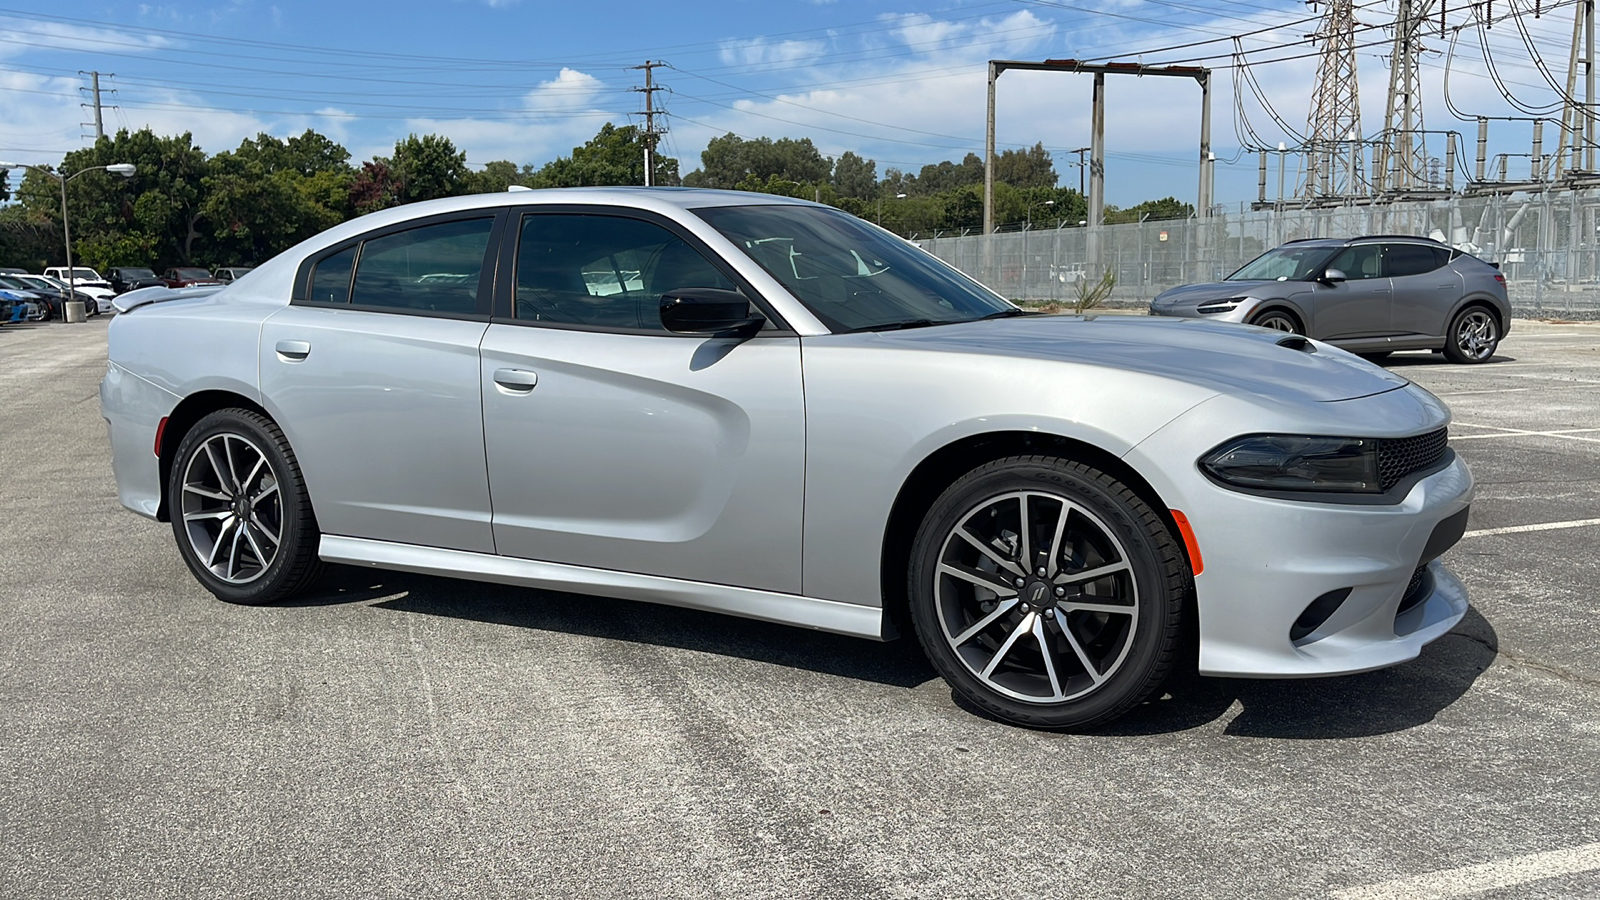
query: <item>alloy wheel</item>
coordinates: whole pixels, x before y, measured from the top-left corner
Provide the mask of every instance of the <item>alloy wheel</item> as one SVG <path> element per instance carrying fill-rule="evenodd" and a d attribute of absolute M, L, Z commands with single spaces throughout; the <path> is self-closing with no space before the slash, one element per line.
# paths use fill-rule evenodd
<path fill-rule="evenodd" d="M 189 455 L 183 476 L 181 508 L 183 531 L 197 560 L 214 576 L 231 584 L 247 584 L 263 576 L 277 557 L 283 538 L 283 508 L 278 476 L 263 450 L 248 438 L 227 432 L 209 436 Z"/>
<path fill-rule="evenodd" d="M 961 664 L 988 688 L 1009 697 L 1030 703 L 1055 704 L 1089 695 L 1118 672 L 1133 647 L 1140 602 L 1128 552 L 1104 522 L 1081 505 L 1060 494 L 1037 490 L 1011 492 L 988 498 L 961 516 L 942 542 L 935 578 L 934 601 L 943 637 Z"/>
<path fill-rule="evenodd" d="M 1484 360 L 1493 354 L 1498 342 L 1497 328 L 1494 318 L 1488 312 L 1478 309 L 1469 311 L 1457 321 L 1454 337 L 1455 345 L 1462 355 L 1474 361 Z"/>

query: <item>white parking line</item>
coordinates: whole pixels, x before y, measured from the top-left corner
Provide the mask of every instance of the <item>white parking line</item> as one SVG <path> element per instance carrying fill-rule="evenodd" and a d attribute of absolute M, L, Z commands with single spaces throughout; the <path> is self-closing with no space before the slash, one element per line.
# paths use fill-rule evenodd
<path fill-rule="evenodd" d="M 1499 433 L 1489 434 L 1473 434 L 1452 436 L 1451 441 L 1515 437 L 1535 436 L 1554 437 L 1587 442 L 1600 442 L 1600 439 L 1579 436 L 1587 433 L 1600 432 L 1600 428 L 1578 428 L 1574 429 L 1538 430 L 1514 429 L 1497 426 L 1458 422 L 1454 426 L 1474 428 L 1492 429 Z"/>
<path fill-rule="evenodd" d="M 1499 389 L 1466 391 L 1439 393 L 1435 393 L 1435 397 L 1449 397 L 1464 396 L 1482 394 L 1497 394 L 1515 392 L 1524 392 L 1530 390 L 1530 388 L 1517 388 L 1513 389 Z"/>
<path fill-rule="evenodd" d="M 1411 876 L 1335 892 L 1329 896 L 1340 900 L 1439 900 L 1466 896 L 1543 880 L 1600 869 L 1600 842 L 1565 849 L 1529 854 L 1481 864 Z"/>
<path fill-rule="evenodd" d="M 1600 525 L 1600 518 L 1587 519 L 1494 528 L 1467 531 L 1463 534 L 1463 538 L 1503 534 L 1521 533 L 1583 527 Z"/>

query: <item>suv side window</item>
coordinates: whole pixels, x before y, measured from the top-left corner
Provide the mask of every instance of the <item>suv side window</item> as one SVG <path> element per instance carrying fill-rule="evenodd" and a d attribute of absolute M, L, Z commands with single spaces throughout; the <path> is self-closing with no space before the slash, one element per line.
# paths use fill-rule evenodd
<path fill-rule="evenodd" d="M 1385 273 L 1391 277 L 1403 277 L 1422 274 L 1433 270 L 1444 264 L 1448 259 L 1448 251 L 1441 248 L 1430 247 L 1425 245 L 1397 243 L 1385 245 L 1384 260 Z"/>
<path fill-rule="evenodd" d="M 492 217 L 441 222 L 369 239 L 363 243 L 350 291 L 351 305 L 472 315 L 478 311 L 479 283 L 494 221 Z M 318 277 L 322 266 L 325 261 L 318 264 Z"/>
<path fill-rule="evenodd" d="M 696 249 L 658 224 L 620 216 L 555 213 L 529 213 L 522 219 L 515 265 L 515 316 L 518 320 L 596 328 L 667 333 L 660 320 L 660 297 L 669 290 L 686 287 L 707 287 L 734 290 L 738 287 Z"/>
<path fill-rule="evenodd" d="M 1383 277 L 1381 262 L 1381 245 L 1375 244 L 1351 246 L 1342 251 L 1326 267 L 1343 271 L 1349 281 L 1355 281 Z"/>

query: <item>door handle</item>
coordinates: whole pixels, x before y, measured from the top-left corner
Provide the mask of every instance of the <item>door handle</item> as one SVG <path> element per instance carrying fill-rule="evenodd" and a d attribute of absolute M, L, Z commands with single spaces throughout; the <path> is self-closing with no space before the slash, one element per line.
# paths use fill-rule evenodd
<path fill-rule="evenodd" d="M 507 368 L 502 368 L 494 372 L 493 379 L 499 389 L 504 393 L 526 394 L 532 391 L 537 384 L 538 378 L 536 372 Z"/>
<path fill-rule="evenodd" d="M 288 362 L 298 362 L 307 358 L 311 349 L 309 342 L 290 340 L 279 340 L 276 345 L 276 351 L 281 360 Z"/>

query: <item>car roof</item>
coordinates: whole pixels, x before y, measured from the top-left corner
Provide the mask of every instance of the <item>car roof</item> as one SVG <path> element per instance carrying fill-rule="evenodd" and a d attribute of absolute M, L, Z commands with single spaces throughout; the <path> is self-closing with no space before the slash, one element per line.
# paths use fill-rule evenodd
<path fill-rule="evenodd" d="M 1372 241 L 1401 241 L 1421 243 L 1429 246 L 1446 247 L 1443 243 L 1425 236 L 1392 234 L 1376 234 L 1345 238 L 1303 238 L 1288 240 L 1285 244 L 1334 247 L 1340 247 Z"/>

